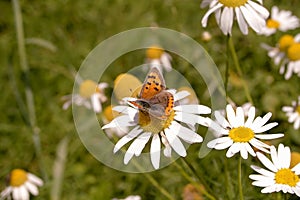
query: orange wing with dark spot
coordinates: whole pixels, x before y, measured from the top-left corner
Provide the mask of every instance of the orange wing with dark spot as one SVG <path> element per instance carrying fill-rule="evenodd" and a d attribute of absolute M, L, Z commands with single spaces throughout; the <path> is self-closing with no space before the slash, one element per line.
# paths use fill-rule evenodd
<path fill-rule="evenodd" d="M 164 79 L 160 72 L 157 68 L 153 67 L 147 75 L 140 93 L 140 98 L 148 100 L 149 99 L 156 95 L 166 88 Z"/>

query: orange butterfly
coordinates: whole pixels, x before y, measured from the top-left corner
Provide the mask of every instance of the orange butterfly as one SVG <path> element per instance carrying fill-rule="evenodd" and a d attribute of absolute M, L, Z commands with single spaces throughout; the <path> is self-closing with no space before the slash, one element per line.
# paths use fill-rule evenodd
<path fill-rule="evenodd" d="M 171 113 L 174 106 L 174 98 L 172 94 L 166 90 L 165 81 L 159 70 L 157 68 L 153 67 L 147 75 L 139 95 L 139 99 L 135 101 L 129 101 L 130 103 L 136 107 L 142 112 L 161 119 L 166 119 Z"/>

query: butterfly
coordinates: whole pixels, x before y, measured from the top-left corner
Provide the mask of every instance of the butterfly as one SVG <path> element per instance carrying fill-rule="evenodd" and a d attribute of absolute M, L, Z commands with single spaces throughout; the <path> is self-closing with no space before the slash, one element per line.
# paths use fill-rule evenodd
<path fill-rule="evenodd" d="M 147 75 L 143 84 L 137 100 L 133 101 L 129 101 L 132 105 L 136 107 L 142 112 L 151 116 L 161 119 L 166 119 L 171 113 L 174 106 L 174 98 L 172 94 L 166 90 L 165 80 L 160 72 L 157 68 L 153 67 L 149 72 Z"/>

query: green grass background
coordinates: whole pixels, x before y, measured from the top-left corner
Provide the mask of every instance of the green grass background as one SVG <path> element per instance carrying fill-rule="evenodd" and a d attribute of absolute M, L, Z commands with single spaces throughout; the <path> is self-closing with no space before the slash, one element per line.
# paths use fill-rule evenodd
<path fill-rule="evenodd" d="M 63 0 L 52 1 L 20 0 L 26 40 L 32 38 L 47 41 L 46 46 L 39 43 L 26 43 L 26 50 L 30 71 L 30 82 L 34 97 L 38 125 L 40 129 L 40 136 L 44 163 L 43 170 L 48 174 L 48 179 L 40 190 L 40 195 L 34 199 L 54 199 L 51 191 L 56 182 L 53 174 L 58 168 L 54 166 L 58 144 L 66 138 L 68 142 L 63 150 L 67 155 L 59 192 L 53 192 L 61 199 L 110 199 L 114 197 L 125 197 L 132 194 L 140 195 L 144 199 L 166 199 L 142 174 L 133 174 L 120 172 L 105 166 L 92 157 L 82 144 L 77 134 L 73 123 L 71 109 L 63 111 L 61 97 L 72 92 L 74 80 L 73 75 L 89 52 L 102 41 L 120 32 L 139 27 L 157 26 L 172 29 L 186 34 L 202 44 L 211 56 L 224 77 L 227 57 L 226 38 L 217 27 L 213 16 L 209 21 L 208 28 L 202 29 L 200 22 L 207 9 L 199 9 L 201 1 L 161 0 L 143 1 L 101 0 L 97 1 Z M 11 2 L 7 0 L 0 0 L 0 89 L 1 93 L 0 114 L 0 190 L 4 189 L 6 176 L 13 168 L 23 168 L 42 177 L 33 143 L 32 134 L 22 118 L 15 93 L 19 93 L 25 100 L 24 90 L 25 86 L 24 77 L 19 64 L 14 16 Z M 292 129 L 280 107 L 290 104 L 292 100 L 296 100 L 299 94 L 299 77 L 294 75 L 290 80 L 285 80 L 279 73 L 278 67 L 273 64 L 265 50 L 259 46 L 263 42 L 273 46 L 283 33 L 278 33 L 270 37 L 259 36 L 252 32 L 245 37 L 234 24 L 233 38 L 241 66 L 255 105 L 261 114 L 271 111 L 273 115 L 272 120 L 281 124 L 270 132 L 284 132 L 287 136 L 278 141 L 290 146 L 295 151 L 299 151 L 299 131 Z M 187 158 L 220 199 L 235 199 L 238 193 L 236 180 L 237 172 L 237 156 L 227 160 L 224 151 L 213 151 L 203 159 L 196 157 L 201 144 L 189 147 Z M 189 183 L 173 164 L 168 167 L 149 174 L 176 199 L 181 199 L 183 187 Z M 252 171 L 249 166 L 257 161 L 251 158 L 243 162 L 243 179 L 245 199 L 274 199 L 277 194 L 267 195 L 260 194 L 259 189 L 251 186 L 248 176 Z M 110 67 L 115 68 L 112 75 L 103 78 L 112 86 L 113 80 L 118 74 L 144 62 L 144 52 L 140 52 L 136 57 L 124 56 L 114 62 Z M 247 101 L 231 59 L 228 93 L 239 106 Z M 276 4 L 282 9 L 288 9 L 297 14 L 298 1 L 294 0 L 289 2 L 273 1 L 266 1 L 265 6 L 269 9 Z M 197 85 L 195 76 L 180 64 L 180 59 L 173 55 L 174 68 L 183 72 L 192 85 Z M 204 87 L 194 88 L 201 102 L 208 105 L 209 99 Z M 200 35 L 205 29 L 214 36 L 210 42 L 203 42 Z M 183 161 L 176 161 L 193 177 Z M 299 28 L 288 33 L 293 35 L 299 32 Z"/>

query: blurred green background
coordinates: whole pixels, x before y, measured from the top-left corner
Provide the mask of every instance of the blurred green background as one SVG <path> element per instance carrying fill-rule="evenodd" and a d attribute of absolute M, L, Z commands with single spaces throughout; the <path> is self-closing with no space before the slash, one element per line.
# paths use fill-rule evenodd
<path fill-rule="evenodd" d="M 132 194 L 140 195 L 144 199 L 166 199 L 142 174 L 132 174 L 120 172 L 109 168 L 99 162 L 88 153 L 78 137 L 74 127 L 71 109 L 63 111 L 61 97 L 72 92 L 74 81 L 74 73 L 88 54 L 97 44 L 113 35 L 132 28 L 154 26 L 169 28 L 186 34 L 202 44 L 214 60 L 223 76 L 227 59 L 226 44 L 227 40 L 216 25 L 214 17 L 210 17 L 208 28 L 202 29 L 200 21 L 207 9 L 200 9 L 201 1 L 161 0 L 143 1 L 103 0 L 95 1 L 63 0 L 52 1 L 24 0 L 20 1 L 23 19 L 27 58 L 30 70 L 30 82 L 33 93 L 42 149 L 41 153 L 44 163 L 43 170 L 38 162 L 33 143 L 32 133 L 22 118 L 18 101 L 25 98 L 25 79 L 20 66 L 14 17 L 11 0 L 0 0 L 0 89 L 1 93 L 0 112 L 0 190 L 5 189 L 5 177 L 13 168 L 23 168 L 41 177 L 44 170 L 48 178 L 36 199 L 53 199 L 53 187 L 57 180 L 54 175 L 59 167 L 54 166 L 60 142 L 68 141 L 58 152 L 66 154 L 65 166 L 61 184 L 54 194 L 61 199 L 110 199 L 114 197 L 123 198 Z M 299 78 L 295 75 L 287 82 L 259 44 L 264 43 L 274 46 L 282 33 L 278 33 L 270 37 L 258 36 L 251 31 L 248 36 L 242 35 L 235 24 L 233 34 L 233 38 L 243 72 L 259 115 L 270 111 L 274 114 L 271 120 L 281 124 L 270 132 L 283 132 L 287 135 L 279 142 L 283 142 L 294 150 L 299 150 L 299 131 L 293 130 L 280 108 L 284 105 L 290 105 L 292 100 L 296 100 L 299 94 Z M 235 172 L 222 173 L 227 169 L 236 169 L 236 158 L 226 159 L 224 151 L 214 151 L 201 161 L 197 156 L 201 144 L 191 145 L 187 159 L 197 170 L 222 199 L 230 199 L 237 191 L 234 181 L 230 187 L 222 187 L 223 182 L 236 176 Z M 184 186 L 189 183 L 178 171 L 175 165 L 150 173 L 153 177 L 177 199 L 181 199 Z M 118 74 L 144 62 L 145 56 L 143 51 L 135 56 L 126 55 L 112 63 L 113 73 L 104 78 L 111 86 L 107 94 L 112 90 L 113 80 Z M 231 66 L 228 91 L 230 96 L 239 106 L 247 101 L 234 67 Z M 258 188 L 250 187 L 248 176 L 251 172 L 250 165 L 253 160 L 244 161 L 245 199 L 273 198 L 274 196 L 261 195 Z M 285 2 L 275 1 L 266 1 L 265 6 L 269 9 L 276 4 L 282 9 L 290 9 L 297 15 L 298 0 Z M 194 86 L 197 79 L 187 68 L 181 67 L 179 59 L 174 55 L 173 67 L 183 73 Z M 209 96 L 203 94 L 205 85 L 198 89 L 194 88 L 202 104 L 209 105 Z M 202 41 L 201 36 L 205 29 L 212 34 L 212 39 L 208 42 Z M 185 168 L 185 164 L 179 160 L 178 164 Z M 288 32 L 294 35 L 298 30 Z M 65 162 L 59 161 L 61 167 Z"/>

